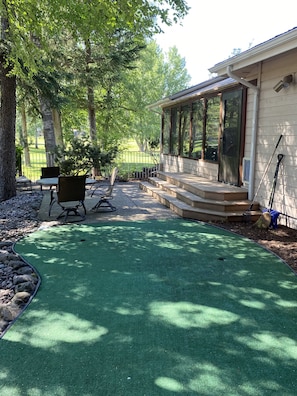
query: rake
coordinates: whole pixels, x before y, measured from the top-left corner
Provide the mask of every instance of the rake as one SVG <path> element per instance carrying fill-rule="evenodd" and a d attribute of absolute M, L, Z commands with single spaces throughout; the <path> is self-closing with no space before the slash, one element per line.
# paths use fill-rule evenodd
<path fill-rule="evenodd" d="M 251 216 L 251 212 L 255 202 L 255 200 L 258 194 L 264 179 L 268 171 L 274 156 L 277 149 L 280 143 L 283 136 L 281 133 L 277 142 L 273 152 L 267 164 L 265 169 L 253 198 L 249 208 L 246 212 L 243 213 L 243 216 L 246 222 L 250 221 Z"/>

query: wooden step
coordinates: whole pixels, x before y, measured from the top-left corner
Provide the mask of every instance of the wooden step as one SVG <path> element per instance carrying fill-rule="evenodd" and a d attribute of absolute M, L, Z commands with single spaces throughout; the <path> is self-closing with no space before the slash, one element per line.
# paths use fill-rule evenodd
<path fill-rule="evenodd" d="M 173 196 L 167 192 L 153 185 L 149 182 L 144 182 L 144 181 L 140 183 L 140 188 L 144 191 L 149 194 L 154 198 L 180 216 L 184 218 L 197 219 L 195 220 L 206 221 L 222 222 L 231 221 L 244 221 L 245 217 L 246 211 L 222 211 L 206 209 L 194 207 L 184 202 Z M 248 214 L 249 221 L 256 221 L 260 216 L 262 212 L 254 211 L 249 211 Z"/>
<path fill-rule="evenodd" d="M 206 199 L 219 200 L 228 200 L 232 201 L 237 200 L 246 200 L 248 197 L 248 191 L 244 188 L 238 187 L 222 183 L 216 182 L 211 181 L 205 178 L 199 177 L 195 175 L 184 173 L 172 173 L 158 171 L 156 177 L 163 180 L 175 185 L 196 195 Z M 149 181 L 155 179 L 153 178 L 149 178 Z"/>
<path fill-rule="evenodd" d="M 227 200 L 221 200 L 207 199 L 192 193 L 166 181 L 155 177 L 148 180 L 154 186 L 159 188 L 190 206 L 208 210 L 213 210 L 221 212 L 243 211 L 247 211 L 250 207 L 250 201 L 246 199 L 233 201 Z M 258 210 L 259 206 L 256 202 L 253 206 L 253 210 Z"/>

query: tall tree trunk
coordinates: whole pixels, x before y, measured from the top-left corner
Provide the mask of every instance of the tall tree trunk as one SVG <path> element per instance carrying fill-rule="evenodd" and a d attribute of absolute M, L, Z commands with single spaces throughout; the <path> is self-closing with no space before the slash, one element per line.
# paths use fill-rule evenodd
<path fill-rule="evenodd" d="M 54 126 L 52 114 L 52 110 L 50 105 L 46 98 L 42 97 L 40 97 L 40 109 L 42 117 L 43 125 L 43 129 L 45 145 L 46 156 L 47 166 L 54 166 L 54 158 L 53 153 L 56 146 L 56 143 L 54 130 Z"/>
<path fill-rule="evenodd" d="M 91 73 L 90 66 L 89 66 L 92 62 L 92 57 L 91 44 L 89 40 L 85 41 L 86 47 L 86 71 L 87 91 L 88 111 L 89 119 L 90 139 L 92 143 L 96 144 L 97 140 L 96 121 L 95 100 L 94 91 L 92 83 Z"/>
<path fill-rule="evenodd" d="M 9 76 L 9 72 L 11 71 L 11 66 L 7 65 L 5 53 L 1 51 L 0 56 L 0 81 L 1 85 L 0 114 L 0 201 L 10 199 L 16 195 L 16 184 L 15 180 L 16 172 L 15 132 L 16 110 L 16 76 Z M 4 38 L 9 28 L 7 18 L 1 18 L 1 37 Z"/>
<path fill-rule="evenodd" d="M 63 140 L 62 129 L 61 120 L 61 116 L 60 112 L 56 109 L 52 109 L 52 113 L 53 119 L 54 128 L 56 144 L 62 147 L 63 147 Z"/>
<path fill-rule="evenodd" d="M 90 138 L 91 142 L 95 144 L 97 142 L 96 123 L 95 101 L 94 98 L 94 92 L 93 88 L 89 86 L 87 90 L 88 90 L 88 95 L 87 93 L 88 101 L 88 108 L 89 122 L 90 134 Z"/>
<path fill-rule="evenodd" d="M 21 142 L 24 149 L 24 154 L 25 164 L 26 166 L 30 166 L 30 154 L 29 149 L 28 138 L 27 123 L 26 110 L 24 105 L 22 105 L 21 108 L 22 129 L 22 142 Z"/>

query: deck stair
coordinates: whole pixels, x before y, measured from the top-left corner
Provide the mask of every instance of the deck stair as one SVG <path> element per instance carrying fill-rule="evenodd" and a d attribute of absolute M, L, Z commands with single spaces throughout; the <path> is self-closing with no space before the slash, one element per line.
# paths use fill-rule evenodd
<path fill-rule="evenodd" d="M 140 188 L 169 208 L 181 217 L 205 221 L 223 222 L 234 221 L 256 221 L 262 213 L 259 209 L 258 203 L 253 203 L 253 210 L 249 211 L 251 203 L 247 198 L 248 194 L 247 189 L 209 180 L 195 175 L 184 173 L 171 173 L 158 171 L 156 176 L 148 178 L 148 181 L 140 181 Z"/>

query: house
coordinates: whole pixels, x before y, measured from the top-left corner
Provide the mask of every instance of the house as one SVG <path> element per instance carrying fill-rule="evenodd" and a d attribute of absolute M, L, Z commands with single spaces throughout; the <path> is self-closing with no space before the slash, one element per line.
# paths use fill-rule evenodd
<path fill-rule="evenodd" d="M 216 77 L 170 96 L 154 104 L 162 109 L 161 156 L 161 167 L 164 172 L 181 173 L 202 177 L 208 180 L 234 186 L 247 191 L 248 201 L 258 201 L 262 209 L 270 206 L 269 200 L 273 197 L 273 209 L 280 213 L 279 222 L 297 230 L 297 61 L 297 28 L 288 31 L 250 49 L 215 65 L 209 69 Z M 273 192 L 273 183 L 277 176 L 275 189 Z"/>

